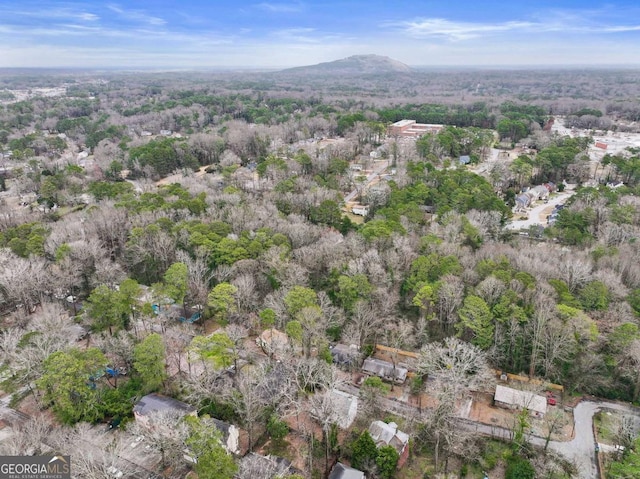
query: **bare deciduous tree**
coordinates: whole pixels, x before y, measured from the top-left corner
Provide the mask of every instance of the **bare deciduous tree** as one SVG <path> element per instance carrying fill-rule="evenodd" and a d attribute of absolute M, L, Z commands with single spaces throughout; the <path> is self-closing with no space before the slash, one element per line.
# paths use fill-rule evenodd
<path fill-rule="evenodd" d="M 440 391 L 451 391 L 451 397 L 455 401 L 470 391 L 480 391 L 485 389 L 490 383 L 492 376 L 485 353 L 475 346 L 452 337 L 448 337 L 441 343 L 432 343 L 422 348 L 416 361 L 416 369 L 420 374 L 434 378 Z"/>
<path fill-rule="evenodd" d="M 134 436 L 143 436 L 146 445 L 160 454 L 162 470 L 179 468 L 184 465 L 184 461 L 183 457 L 185 448 L 185 441 L 188 435 L 188 427 L 184 422 L 181 413 L 174 411 L 161 411 L 149 413 L 147 418 L 148 424 L 142 424 L 138 421 L 131 423 L 126 432 Z"/>
<path fill-rule="evenodd" d="M 251 453 L 240 460 L 239 465 L 239 469 L 236 475 L 237 479 L 283 479 L 291 475 L 291 468 L 282 462 L 269 456 L 264 457 Z"/>

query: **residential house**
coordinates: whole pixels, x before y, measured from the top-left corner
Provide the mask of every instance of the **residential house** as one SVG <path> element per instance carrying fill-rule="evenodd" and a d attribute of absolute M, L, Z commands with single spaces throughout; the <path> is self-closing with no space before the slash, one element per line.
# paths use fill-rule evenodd
<path fill-rule="evenodd" d="M 359 360 L 360 353 L 359 352 L 357 346 L 353 345 L 348 346 L 344 344 L 337 344 L 330 347 L 330 352 L 332 357 L 333 363 L 342 368 L 348 369 L 352 369 L 356 367 Z"/>
<path fill-rule="evenodd" d="M 193 416 L 197 416 L 197 409 L 190 405 L 170 397 L 161 395 L 156 393 L 152 393 L 141 398 L 136 404 L 133 409 L 134 417 L 137 422 L 146 427 L 150 428 L 154 427 L 153 420 L 153 416 L 163 414 L 172 415 L 176 417 L 183 417 L 188 415 Z"/>
<path fill-rule="evenodd" d="M 367 374 L 377 376 L 388 381 L 393 381 L 399 384 L 405 383 L 409 369 L 400 365 L 395 366 L 389 362 L 375 358 L 368 358 L 363 362 L 362 371 Z"/>
<path fill-rule="evenodd" d="M 211 418 L 216 427 L 222 433 L 222 445 L 229 453 L 237 455 L 242 455 L 242 451 L 240 437 L 240 430 L 236 426 L 214 418 Z"/>
<path fill-rule="evenodd" d="M 177 420 L 186 416 L 197 416 L 197 409 L 183 402 L 170 397 L 161 395 L 156 393 L 152 393 L 140 399 L 133 409 L 135 420 L 145 427 L 151 429 L 158 426 L 154 422 L 154 415 L 159 415 L 166 414 Z M 222 437 L 222 445 L 229 453 L 240 455 L 246 453 L 247 445 L 241 439 L 241 431 L 236 426 L 214 418 L 209 418 L 221 433 Z M 171 433 L 171 427 L 163 425 L 169 436 Z"/>
<path fill-rule="evenodd" d="M 354 421 L 357 415 L 358 399 L 356 396 L 335 389 L 331 391 L 331 399 L 336 419 L 336 424 L 343 429 L 348 429 Z"/>
<path fill-rule="evenodd" d="M 549 189 L 543 185 L 538 185 L 530 190 L 534 195 L 534 199 L 544 199 L 548 198 L 549 194 Z"/>
<path fill-rule="evenodd" d="M 330 472 L 328 479 L 366 479 L 363 472 L 345 465 L 339 462 L 337 462 Z"/>
<path fill-rule="evenodd" d="M 543 417 L 547 410 L 547 399 L 543 396 L 527 391 L 519 390 L 500 385 L 497 385 L 494 397 L 494 404 L 497 406 L 512 409 L 528 409 L 531 413 L 537 417 Z"/>
<path fill-rule="evenodd" d="M 515 204 L 516 210 L 523 210 L 531 205 L 532 199 L 530 195 L 526 193 L 523 193 L 515 197 Z"/>
<path fill-rule="evenodd" d="M 409 453 L 409 435 L 399 430 L 397 424 L 393 422 L 387 423 L 377 420 L 372 422 L 369 428 L 369 432 L 372 438 L 378 447 L 390 445 L 399 453 L 398 468 L 401 468 L 407 461 Z"/>
<path fill-rule="evenodd" d="M 361 205 L 354 205 L 352 208 L 352 214 L 357 215 L 363 216 L 367 216 L 369 212 L 369 206 Z"/>

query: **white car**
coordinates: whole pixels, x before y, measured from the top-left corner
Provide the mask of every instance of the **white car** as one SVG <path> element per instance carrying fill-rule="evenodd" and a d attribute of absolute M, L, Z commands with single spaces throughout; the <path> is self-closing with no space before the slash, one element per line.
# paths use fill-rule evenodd
<path fill-rule="evenodd" d="M 110 466 L 107 470 L 109 474 L 111 474 L 114 478 L 119 479 L 123 477 L 124 473 L 120 470 L 118 469 L 114 466 Z"/>

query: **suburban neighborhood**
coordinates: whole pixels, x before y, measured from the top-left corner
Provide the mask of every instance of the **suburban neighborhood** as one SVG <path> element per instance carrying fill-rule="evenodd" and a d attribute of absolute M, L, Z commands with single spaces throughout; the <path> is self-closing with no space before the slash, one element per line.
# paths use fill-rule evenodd
<path fill-rule="evenodd" d="M 70 456 L 72 478 L 359 479 L 477 478 L 482 479 L 622 479 L 634 476 L 640 449 L 640 128 L 638 112 L 624 103 L 636 89 L 632 73 L 617 73 L 611 101 L 587 99 L 613 78 L 608 72 L 571 73 L 585 79 L 575 83 L 566 72 L 423 72 L 375 55 L 356 56 L 303 70 L 252 73 L 104 72 L 33 74 L 0 71 L 0 453 L 3 457 Z M 550 77 L 572 94 L 546 87 Z"/>

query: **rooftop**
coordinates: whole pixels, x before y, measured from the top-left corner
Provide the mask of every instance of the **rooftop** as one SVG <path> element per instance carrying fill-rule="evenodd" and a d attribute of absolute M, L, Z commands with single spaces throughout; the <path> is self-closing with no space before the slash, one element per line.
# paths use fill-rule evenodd
<path fill-rule="evenodd" d="M 416 121 L 414 120 L 403 119 L 392 124 L 393 127 L 402 127 L 410 125 L 416 123 Z"/>
<path fill-rule="evenodd" d="M 390 445 L 397 449 L 399 453 L 400 453 L 409 440 L 409 436 L 405 433 L 399 430 L 397 424 L 392 422 L 388 424 L 379 420 L 377 420 L 372 422 L 369 428 L 369 432 L 378 447 L 385 445 Z"/>
<path fill-rule="evenodd" d="M 152 393 L 141 398 L 133 409 L 134 413 L 144 416 L 158 412 L 173 411 L 177 411 L 185 414 L 190 414 L 196 411 L 195 407 L 173 398 L 157 394 L 158 393 Z"/>
<path fill-rule="evenodd" d="M 339 462 L 333 467 L 328 479 L 365 479 L 365 476 L 363 472 L 345 465 Z"/>
<path fill-rule="evenodd" d="M 547 410 L 547 403 L 546 398 L 528 391 L 524 391 L 511 388 L 500 385 L 497 385 L 494 400 L 505 404 L 512 405 L 522 408 L 527 408 L 528 410 L 542 414 L 545 414 Z"/>
<path fill-rule="evenodd" d="M 347 429 L 354 421 L 357 413 L 358 401 L 357 397 L 334 388 L 331 392 L 332 397 L 332 401 L 334 405 L 337 425 L 343 429 Z"/>
<path fill-rule="evenodd" d="M 364 362 L 362 368 L 363 371 L 370 374 L 374 374 L 380 377 L 394 380 L 401 383 L 405 381 L 408 373 L 408 369 L 398 365 L 394 368 L 392 363 L 375 358 L 367 358 Z"/>

